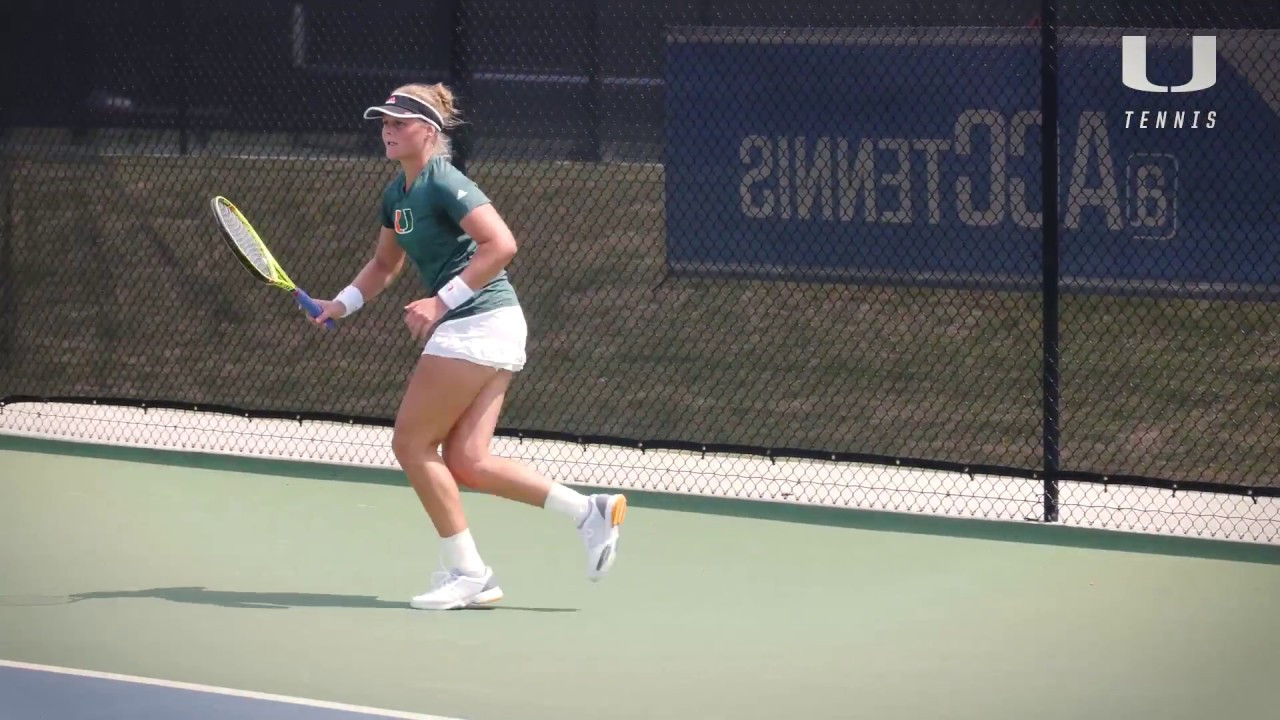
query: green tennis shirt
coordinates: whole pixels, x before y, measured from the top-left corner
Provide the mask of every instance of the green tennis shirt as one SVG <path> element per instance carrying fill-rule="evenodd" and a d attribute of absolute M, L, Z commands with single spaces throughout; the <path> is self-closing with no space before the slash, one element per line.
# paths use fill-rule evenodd
<path fill-rule="evenodd" d="M 461 227 L 461 220 L 474 209 L 491 202 L 478 186 L 442 155 L 432 158 L 406 191 L 403 171 L 383 190 L 381 220 L 383 226 L 394 230 L 397 241 L 417 268 L 422 283 L 434 295 L 451 279 L 462 272 L 477 250 L 476 242 Z M 451 320 L 518 304 L 518 298 L 504 269 L 499 275 L 482 288 L 476 288 L 473 297 L 447 313 L 442 320 Z"/>

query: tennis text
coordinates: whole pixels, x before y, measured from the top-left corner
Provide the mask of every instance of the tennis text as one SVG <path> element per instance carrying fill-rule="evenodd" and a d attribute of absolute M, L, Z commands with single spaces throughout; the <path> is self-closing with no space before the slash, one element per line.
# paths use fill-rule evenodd
<path fill-rule="evenodd" d="M 1041 227 L 1039 172 L 1040 112 L 1025 111 L 1007 115 L 990 109 L 969 109 L 956 117 L 951 138 L 867 138 L 746 135 L 739 141 L 739 209 L 746 218 L 755 219 L 937 225 L 957 222 L 972 227 L 992 227 L 1010 223 L 1022 228 Z M 1063 128 L 1062 187 L 1064 228 L 1077 229 L 1090 222 L 1113 232 L 1135 231 L 1138 236 L 1168 238 L 1176 226 L 1176 161 L 1168 155 L 1115 158 L 1104 112 L 1085 112 Z"/>

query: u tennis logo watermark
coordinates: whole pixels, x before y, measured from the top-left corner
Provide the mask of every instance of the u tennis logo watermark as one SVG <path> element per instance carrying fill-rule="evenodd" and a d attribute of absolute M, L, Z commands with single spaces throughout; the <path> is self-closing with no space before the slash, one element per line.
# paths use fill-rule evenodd
<path fill-rule="evenodd" d="M 1191 76 L 1180 85 L 1153 84 L 1148 73 L 1148 37 L 1141 35 L 1127 35 L 1122 37 L 1121 80 L 1126 87 L 1137 92 L 1156 94 L 1189 94 L 1208 90 L 1217 84 L 1217 36 L 1191 36 Z M 1216 110 L 1189 110 L 1125 110 L 1125 128 L 1175 128 L 1213 128 L 1216 122 Z"/>
<path fill-rule="evenodd" d="M 1126 86 L 1137 91 L 1153 93 L 1190 93 L 1206 90 L 1216 85 L 1216 36 L 1192 36 L 1192 76 L 1186 83 L 1176 86 L 1156 85 L 1150 81 L 1147 71 L 1147 36 L 1124 36 L 1122 50 L 1122 79 Z"/>
<path fill-rule="evenodd" d="M 396 209 L 394 217 L 394 228 L 396 233 L 401 235 L 410 233 L 413 229 L 414 223 L 412 210 L 408 208 L 403 209 Z"/>

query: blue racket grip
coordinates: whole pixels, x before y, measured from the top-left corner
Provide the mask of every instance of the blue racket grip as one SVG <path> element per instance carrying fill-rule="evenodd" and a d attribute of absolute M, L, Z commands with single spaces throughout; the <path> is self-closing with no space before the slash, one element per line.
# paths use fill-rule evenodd
<path fill-rule="evenodd" d="M 295 298 L 298 302 L 312 318 L 319 316 L 323 311 L 321 307 L 301 288 L 295 288 L 294 293 Z M 334 329 L 336 325 L 333 319 L 331 318 L 325 320 L 325 326 L 330 330 Z"/>

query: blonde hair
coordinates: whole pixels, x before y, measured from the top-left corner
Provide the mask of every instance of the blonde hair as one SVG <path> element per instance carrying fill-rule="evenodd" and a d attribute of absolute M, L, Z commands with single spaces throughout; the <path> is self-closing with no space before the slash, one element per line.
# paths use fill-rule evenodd
<path fill-rule="evenodd" d="M 392 92 L 410 96 L 430 106 L 438 112 L 443 121 L 444 129 L 437 134 L 436 146 L 432 155 L 451 155 L 451 146 L 449 138 L 445 133 L 461 124 L 453 92 L 443 83 L 430 84 L 415 83 L 399 86 Z"/>

